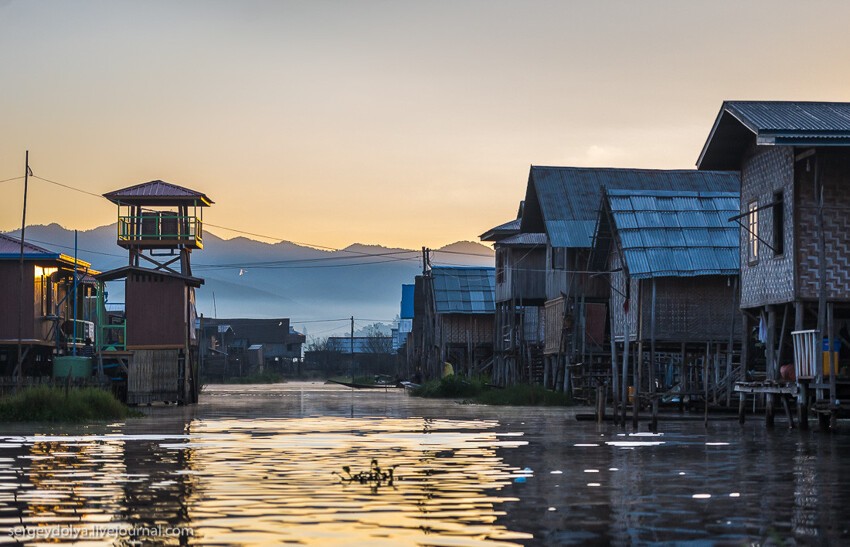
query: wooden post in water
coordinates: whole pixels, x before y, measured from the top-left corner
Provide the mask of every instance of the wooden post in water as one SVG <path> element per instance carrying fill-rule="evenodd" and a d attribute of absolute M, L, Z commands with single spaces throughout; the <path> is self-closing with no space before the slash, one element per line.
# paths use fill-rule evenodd
<path fill-rule="evenodd" d="M 658 404 L 656 388 L 656 349 L 655 345 L 656 307 L 656 280 L 653 276 L 651 287 L 650 331 L 650 349 L 649 380 L 650 384 L 649 389 L 651 404 L 651 411 L 650 432 L 657 432 Z"/>
<path fill-rule="evenodd" d="M 613 418 L 614 423 L 616 424 L 618 419 L 619 397 L 619 368 L 617 362 L 617 355 L 614 328 L 614 315 L 612 310 L 609 305 L 610 325 L 610 333 L 609 333 L 611 349 L 611 363 L 612 381 L 611 386 L 612 396 Z"/>
<path fill-rule="evenodd" d="M 837 359 L 835 358 L 834 345 L 835 334 L 834 329 L 834 315 L 833 302 L 828 302 L 827 307 L 828 353 L 828 359 L 830 376 L 829 385 L 830 398 L 829 402 L 830 416 L 830 429 L 835 432 L 837 425 L 837 382 L 836 378 L 837 374 Z"/>
<path fill-rule="evenodd" d="M 770 305 L 766 307 L 768 316 L 767 323 L 766 360 L 766 371 L 768 380 L 773 381 L 777 380 L 775 357 L 775 332 L 776 314 L 774 306 Z M 765 421 L 768 428 L 774 427 L 774 395 L 768 392 L 765 396 Z"/>
<path fill-rule="evenodd" d="M 709 395 L 709 367 L 711 342 L 707 342 L 705 355 L 703 361 L 703 373 L 704 395 L 704 426 L 707 427 L 708 423 Z"/>

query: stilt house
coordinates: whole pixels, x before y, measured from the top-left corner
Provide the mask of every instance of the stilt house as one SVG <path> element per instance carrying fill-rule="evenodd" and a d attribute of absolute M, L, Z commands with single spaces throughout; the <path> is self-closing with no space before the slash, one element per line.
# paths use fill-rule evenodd
<path fill-rule="evenodd" d="M 546 259 L 547 239 L 545 233 L 520 233 L 522 207 L 521 203 L 517 219 L 493 228 L 481 235 L 480 240 L 494 242 L 496 267 L 495 278 L 495 334 L 494 341 L 493 382 L 498 385 L 507 385 L 520 382 L 539 383 L 543 382 L 543 315 L 546 296 Z"/>
<path fill-rule="evenodd" d="M 202 193 L 158 180 L 107 193 L 103 195 L 118 206 L 118 245 L 129 251 L 129 265 L 99 275 L 96 279 L 106 282 L 125 281 L 126 322 L 123 348 L 101 347 L 100 358 L 119 360 L 127 373 L 127 400 L 131 405 L 159 401 L 185 403 L 196 402 L 199 389 L 196 328 L 195 289 L 203 285 L 203 280 L 192 275 L 190 259 L 192 250 L 203 249 L 202 210 L 213 202 Z"/>
<path fill-rule="evenodd" d="M 456 374 L 471 373 L 480 369 L 492 356 L 495 306 L 494 302 L 495 268 L 434 266 L 422 276 L 416 278 L 414 298 L 414 324 L 411 338 L 416 346 L 414 353 L 415 361 L 426 378 L 439 378 L 445 362 L 451 363 Z"/>
<path fill-rule="evenodd" d="M 766 347 L 764 372 L 770 381 L 779 378 L 778 367 L 791 361 L 790 341 L 794 339 L 797 377 L 815 382 L 824 412 L 832 412 L 843 383 L 850 316 L 850 191 L 850 103 L 746 101 L 724 101 L 696 164 L 700 170 L 732 170 L 741 172 L 740 233 L 741 306 L 747 334 L 757 329 Z M 821 362 L 821 350 L 841 344 L 840 359 Z M 825 357 L 835 356 L 835 352 L 825 352 Z"/>
<path fill-rule="evenodd" d="M 605 331 L 607 316 L 607 302 L 610 291 L 607 279 L 588 270 L 588 264 L 603 188 L 636 190 L 738 191 L 737 173 L 685 170 L 662 170 L 531 166 L 520 229 L 523 234 L 546 233 L 546 283 L 544 331 L 544 375 L 549 383 L 568 386 L 570 373 L 583 375 L 583 382 L 594 384 L 593 375 L 607 374 L 610 369 L 610 354 L 605 347 Z"/>
<path fill-rule="evenodd" d="M 731 398 L 733 355 L 738 343 L 737 328 L 738 228 L 729 218 L 737 214 L 739 199 L 737 192 L 704 192 L 644 190 L 605 190 L 603 196 L 591 264 L 593 270 L 608 272 L 610 283 L 610 336 L 619 346 L 622 368 L 615 362 L 614 369 L 623 370 L 620 400 L 625 400 L 625 385 L 635 386 L 637 392 L 675 389 L 680 397 L 688 393 L 703 395 L 707 386 L 715 396 L 722 387 L 723 394 Z"/>
<path fill-rule="evenodd" d="M 23 264 L 21 264 L 21 239 L 0 234 L 0 300 L 2 307 L 0 314 L 0 376 L 50 376 L 52 372 L 52 361 L 55 353 L 69 351 L 75 346 L 82 347 L 86 338 L 95 339 L 93 307 L 86 304 L 93 300 L 96 293 L 96 283 L 91 275 L 99 273 L 91 268 L 89 263 L 30 243 L 23 243 Z M 76 314 L 72 304 L 75 272 L 77 280 Z M 18 345 L 20 339 L 22 367 L 18 369 Z"/>

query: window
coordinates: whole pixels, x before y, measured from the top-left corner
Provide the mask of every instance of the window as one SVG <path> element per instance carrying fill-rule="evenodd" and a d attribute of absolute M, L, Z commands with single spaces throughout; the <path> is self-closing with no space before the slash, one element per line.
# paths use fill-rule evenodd
<path fill-rule="evenodd" d="M 752 264 L 758 262 L 759 245 L 758 244 L 758 203 L 756 199 L 748 204 L 748 214 L 747 218 L 748 238 L 747 244 L 748 256 L 748 262 Z"/>
<path fill-rule="evenodd" d="M 567 270 L 567 248 L 556 248 L 552 247 L 552 268 L 555 270 Z"/>
<path fill-rule="evenodd" d="M 773 213 L 772 217 L 773 229 L 773 242 L 774 256 L 779 256 L 784 254 L 784 205 L 783 192 L 779 191 L 774 193 L 773 200 L 774 205 L 772 209 Z"/>

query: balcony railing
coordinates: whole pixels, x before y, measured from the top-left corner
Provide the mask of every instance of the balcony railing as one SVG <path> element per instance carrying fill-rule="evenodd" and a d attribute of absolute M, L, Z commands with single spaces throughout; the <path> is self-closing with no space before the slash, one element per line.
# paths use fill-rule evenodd
<path fill-rule="evenodd" d="M 118 216 L 118 245 L 129 245 L 158 247 L 180 245 L 187 245 L 197 248 L 203 248 L 203 237 L 202 220 L 194 216 L 183 216 L 166 212 L 147 212 L 137 216 Z"/>

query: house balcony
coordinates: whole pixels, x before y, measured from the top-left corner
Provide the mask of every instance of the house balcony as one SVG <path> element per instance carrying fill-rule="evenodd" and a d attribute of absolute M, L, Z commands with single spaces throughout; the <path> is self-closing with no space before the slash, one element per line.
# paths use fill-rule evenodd
<path fill-rule="evenodd" d="M 159 249 L 180 248 L 203 249 L 203 223 L 201 219 L 195 216 L 183 216 L 166 212 L 144 212 L 137 216 L 118 216 L 118 237 L 117 244 L 124 248 Z"/>

